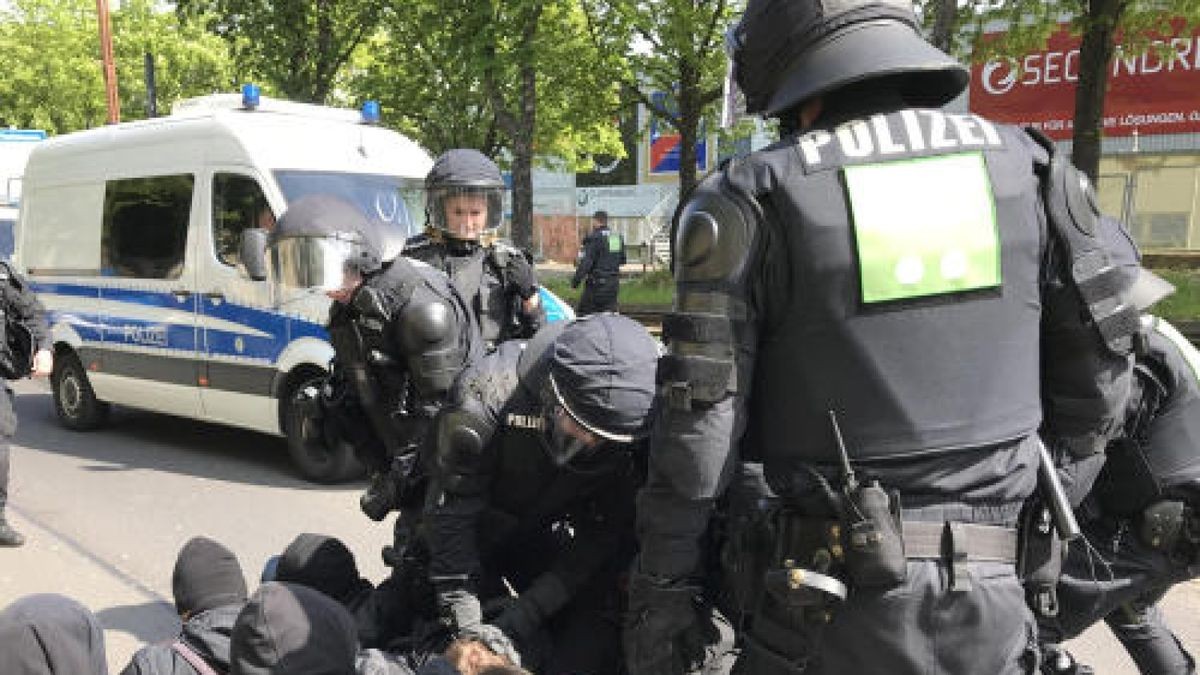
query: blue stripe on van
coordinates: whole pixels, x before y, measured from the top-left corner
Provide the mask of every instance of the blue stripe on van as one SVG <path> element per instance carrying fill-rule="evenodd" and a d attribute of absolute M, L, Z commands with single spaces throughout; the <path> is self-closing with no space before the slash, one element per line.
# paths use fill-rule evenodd
<path fill-rule="evenodd" d="M 206 316 L 242 325 L 253 331 L 267 333 L 267 337 L 231 330 L 200 330 L 193 324 L 175 324 L 74 310 L 53 310 L 48 313 L 50 323 L 65 322 L 72 326 L 84 341 L 199 352 L 215 355 L 253 359 L 274 362 L 290 342 L 305 336 L 327 341 L 329 336 L 321 324 L 296 317 L 282 315 L 270 309 L 252 307 L 226 301 L 215 303 L 194 293 L 182 301 L 170 292 L 136 290 L 65 283 L 32 283 L 32 287 L 38 294 L 53 294 L 97 300 L 101 299 L 179 311 L 191 316 L 202 306 Z"/>

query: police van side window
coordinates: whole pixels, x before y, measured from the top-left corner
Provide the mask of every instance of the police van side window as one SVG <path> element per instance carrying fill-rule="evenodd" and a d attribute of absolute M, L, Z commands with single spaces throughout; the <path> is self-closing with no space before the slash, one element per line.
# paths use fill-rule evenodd
<path fill-rule="evenodd" d="M 106 185 L 102 237 L 102 262 L 104 274 L 111 276 L 150 279 L 176 279 L 182 272 L 195 176 L 184 174 L 108 181 Z"/>
<path fill-rule="evenodd" d="M 252 178 L 244 175 L 229 173 L 216 173 L 213 178 L 213 209 L 212 220 L 214 253 L 221 262 L 232 267 L 238 263 L 241 232 L 248 228 L 260 228 L 269 231 L 274 227 L 275 217 L 258 183 Z"/>

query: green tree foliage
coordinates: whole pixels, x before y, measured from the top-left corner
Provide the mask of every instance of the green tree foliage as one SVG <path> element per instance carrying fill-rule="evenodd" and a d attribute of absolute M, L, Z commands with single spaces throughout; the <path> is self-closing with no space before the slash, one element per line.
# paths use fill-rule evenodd
<path fill-rule="evenodd" d="M 357 48 L 377 30 L 389 5 L 378 0 L 315 0 L 311 2 L 254 0 L 179 0 L 176 5 L 177 13 L 189 23 L 196 22 L 227 41 L 233 53 L 235 63 L 244 80 L 260 75 L 269 87 L 287 99 L 316 103 L 326 103 L 346 74 L 344 70 Z M 396 7 L 403 11 L 408 2 L 395 2 Z"/>
<path fill-rule="evenodd" d="M 385 122 L 407 132 L 436 154 L 452 147 L 472 147 L 506 160 L 513 173 L 513 237 L 517 244 L 528 246 L 532 239 L 532 168 L 537 157 L 564 159 L 570 167 L 590 167 L 593 153 L 621 154 L 622 150 L 614 113 L 618 105 L 614 59 L 598 52 L 587 36 L 585 17 L 574 0 L 408 0 L 402 9 L 384 20 L 381 32 L 356 59 L 353 89 L 382 100 Z"/>
<path fill-rule="evenodd" d="M 7 124 L 63 133 L 106 123 L 105 96 L 101 65 L 95 0 L 15 0 L 0 16 L 0 53 L 5 54 L 5 76 L 0 79 L 0 117 Z M 153 0 L 128 0 L 111 16 L 122 120 L 145 117 L 144 53 L 148 50 L 156 55 L 159 105 L 165 108 L 175 100 L 231 87 L 230 62 L 223 42 L 199 30 L 179 26 L 173 14 L 156 11 Z"/>
<path fill-rule="evenodd" d="M 689 194 L 697 182 L 695 147 L 705 119 L 715 120 L 727 65 L 723 44 L 725 31 L 736 18 L 739 8 L 730 0 L 582 0 L 587 11 L 592 35 L 605 51 L 623 54 L 627 65 L 622 74 L 622 85 L 655 115 L 680 134 L 680 198 Z M 673 93 L 673 105 L 665 106 L 651 96 L 654 91 Z"/>
<path fill-rule="evenodd" d="M 956 5 L 950 0 L 913 0 L 931 31 L 931 40 L 937 43 L 947 35 L 967 35 L 974 39 L 949 39 L 943 43 L 960 56 L 967 50 L 977 62 L 998 56 L 1019 57 L 1029 52 L 1046 48 L 1048 37 L 1067 22 L 1073 33 L 1081 36 L 1079 78 L 1076 89 L 1072 154 L 1073 163 L 1094 180 L 1098 174 L 1105 100 L 1112 61 L 1119 48 L 1128 55 L 1149 49 L 1161 51 L 1153 42 L 1158 36 L 1172 36 L 1171 17 L 1184 17 L 1190 25 L 1200 24 L 1200 0 L 1009 0 L 1005 2 L 990 0 L 959 0 Z M 989 39 L 983 31 L 990 25 L 1007 25 L 1007 31 L 1001 39 Z M 949 18 L 953 7 L 953 21 Z"/>

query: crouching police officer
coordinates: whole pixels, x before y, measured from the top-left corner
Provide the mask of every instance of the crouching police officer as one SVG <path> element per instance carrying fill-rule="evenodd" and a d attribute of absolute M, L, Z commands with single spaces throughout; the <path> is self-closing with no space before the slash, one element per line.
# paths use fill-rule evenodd
<path fill-rule="evenodd" d="M 1137 352 L 1133 390 L 1126 412 L 1123 434 L 1109 446 L 1107 461 L 1093 490 L 1078 511 L 1083 534 L 1099 551 L 1076 542 L 1069 550 L 1058 587 L 1058 613 L 1039 622 L 1045 673 L 1083 675 L 1092 669 L 1075 662 L 1059 643 L 1075 637 L 1103 618 L 1142 673 L 1195 673 L 1195 661 L 1165 622 L 1157 603 L 1173 585 L 1200 576 L 1200 352 L 1166 321 L 1147 315 L 1142 318 L 1146 332 Z M 1150 287 L 1148 301 L 1137 305 L 1149 307 L 1169 285 L 1145 272 L 1137 288 Z"/>
<path fill-rule="evenodd" d="M 281 218 L 270 239 L 279 282 L 304 288 L 320 285 L 333 300 L 327 326 L 335 353 L 332 376 L 319 391 L 308 391 L 309 402 L 296 423 L 305 424 L 306 440 L 320 452 L 332 444 L 350 443 L 361 462 L 376 476 L 392 476 L 392 462 L 412 459 L 432 416 L 446 395 L 455 376 L 480 345 L 463 304 L 441 272 L 400 257 L 384 262 L 378 231 L 357 208 L 342 199 L 326 194 L 299 199 Z M 367 514 L 378 521 L 395 505 L 392 492 L 377 481 L 364 497 L 363 506 Z"/>
<path fill-rule="evenodd" d="M 1060 458 L 1094 457 L 1117 426 L 1128 389 L 1131 345 L 1137 319 L 1094 231 L 1097 214 L 1080 178 L 1047 142 L 969 114 L 951 114 L 936 108 L 960 94 L 969 79 L 965 68 L 921 39 L 910 3 L 900 0 L 751 0 L 729 37 L 735 78 L 751 111 L 779 119 L 785 138 L 705 179 L 680 213 L 675 244 L 676 308 L 662 323 L 669 350 L 657 367 L 664 401 L 652 431 L 648 481 L 638 500 L 639 561 L 632 580 L 625 645 L 632 673 L 682 672 L 696 663 L 694 635 L 704 629 L 702 539 L 716 501 L 740 461 L 759 458 L 780 505 L 769 534 L 769 556 L 737 668 L 750 673 L 1016 673 L 1037 668 L 1036 626 L 1017 575 L 1018 516 L 1039 481 L 1039 430 Z M 1047 464 L 1046 483 L 1060 488 Z"/>
<path fill-rule="evenodd" d="M 452 631 L 467 631 L 485 621 L 501 628 L 520 648 L 524 666 L 538 673 L 619 673 L 619 580 L 633 556 L 633 498 L 644 475 L 643 439 L 654 394 L 654 368 L 659 346 L 640 325 L 625 317 L 605 314 L 545 327 L 528 344 L 509 342 L 464 370 L 455 386 L 452 402 L 438 417 L 433 474 L 423 525 L 431 551 L 430 571 L 443 619 Z"/>
<path fill-rule="evenodd" d="M 544 320 L 537 290 L 536 274 L 530 258 L 525 252 L 493 239 L 501 223 L 504 185 L 498 166 L 480 152 L 470 149 L 452 149 L 438 157 L 425 180 L 427 196 L 425 233 L 412 238 L 406 244 L 404 255 L 428 263 L 449 275 L 459 293 L 466 301 L 488 350 L 505 340 L 531 337 Z"/>

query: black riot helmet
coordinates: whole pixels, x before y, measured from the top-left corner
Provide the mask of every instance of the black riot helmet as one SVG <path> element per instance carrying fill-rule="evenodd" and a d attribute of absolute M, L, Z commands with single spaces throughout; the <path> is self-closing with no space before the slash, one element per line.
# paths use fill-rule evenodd
<path fill-rule="evenodd" d="M 541 398 L 545 446 L 556 465 L 581 467 L 602 459 L 606 448 L 631 444 L 644 438 L 648 433 L 655 394 L 655 376 L 659 345 L 640 324 L 626 317 L 612 313 L 600 313 L 564 324 L 550 324 L 530 341 L 522 358 L 522 378 Z"/>
<path fill-rule="evenodd" d="M 727 50 L 733 64 L 733 77 L 745 97 L 747 111 L 768 117 L 777 116 L 809 99 L 854 83 L 884 77 L 894 82 L 908 105 L 937 107 L 951 100 L 964 90 L 970 77 L 965 67 L 921 38 L 910 0 L 750 0 L 740 20 L 726 35 Z"/>
<path fill-rule="evenodd" d="M 320 288 L 331 291 L 341 288 L 349 271 L 360 279 L 379 270 L 383 261 L 377 230 L 360 210 L 342 198 L 332 195 L 320 194 L 306 196 L 292 203 L 277 222 L 270 239 L 271 260 L 277 279 L 284 285 L 302 288 Z"/>
<path fill-rule="evenodd" d="M 504 183 L 497 165 L 479 151 L 471 149 L 452 149 L 438 157 L 425 179 L 427 195 L 426 212 L 428 226 L 452 238 L 462 240 L 478 240 L 483 233 L 492 231 L 499 227 L 502 216 Z"/>

